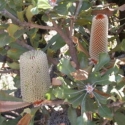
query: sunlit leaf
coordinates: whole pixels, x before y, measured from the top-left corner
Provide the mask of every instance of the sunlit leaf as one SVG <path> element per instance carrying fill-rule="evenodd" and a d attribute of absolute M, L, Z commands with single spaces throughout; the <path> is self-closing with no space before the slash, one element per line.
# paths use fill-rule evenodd
<path fill-rule="evenodd" d="M 24 20 L 24 11 L 17 11 L 17 15 L 19 19 L 19 20 L 23 22 Z"/>
<path fill-rule="evenodd" d="M 60 86 L 61 87 L 53 88 L 53 93 L 57 99 L 58 98 L 63 99 L 64 95 L 64 91 L 62 87 Z"/>
<path fill-rule="evenodd" d="M 73 68 L 70 62 L 70 59 L 66 58 L 62 58 L 57 66 L 60 72 L 61 71 L 63 74 L 70 75 L 70 73 L 75 71 L 75 70 L 74 66 Z"/>
<path fill-rule="evenodd" d="M 48 9 L 52 8 L 49 3 L 48 0 L 38 0 L 37 7 L 39 9 Z"/>
<path fill-rule="evenodd" d="M 32 14 L 31 9 L 34 7 L 31 5 L 30 4 L 26 10 L 26 16 L 28 20 L 28 23 L 29 21 L 30 23 L 33 16 L 33 12 Z"/>
<path fill-rule="evenodd" d="M 7 62 L 7 65 L 12 69 L 19 69 L 19 63 L 17 62 L 11 62 L 13 63 Z"/>
<path fill-rule="evenodd" d="M 8 32 L 11 37 L 14 38 L 14 35 L 16 31 L 20 29 L 20 27 L 14 24 L 9 24 L 9 27 L 7 29 Z"/>
<path fill-rule="evenodd" d="M 39 9 L 36 7 L 35 7 L 31 9 L 31 11 L 34 15 L 39 13 Z"/>

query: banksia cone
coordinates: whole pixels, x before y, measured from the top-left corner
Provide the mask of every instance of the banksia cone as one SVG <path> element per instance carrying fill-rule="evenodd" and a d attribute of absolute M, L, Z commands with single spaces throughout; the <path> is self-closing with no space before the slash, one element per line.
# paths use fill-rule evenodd
<path fill-rule="evenodd" d="M 103 52 L 107 53 L 108 51 L 107 47 L 108 49 L 108 17 L 106 15 L 102 14 L 99 14 L 95 16 L 92 21 L 91 35 L 90 39 L 90 43 L 89 52 L 91 59 L 95 59 L 93 60 L 98 61 L 99 54 Z"/>
<path fill-rule="evenodd" d="M 26 52 L 20 56 L 20 70 L 21 86 L 21 92 L 23 101 L 28 102 L 34 102 L 36 101 L 43 100 L 46 92 L 47 92 L 50 85 L 50 78 L 48 70 L 48 63 L 47 58 L 45 53 L 39 50 L 34 50 Z"/>

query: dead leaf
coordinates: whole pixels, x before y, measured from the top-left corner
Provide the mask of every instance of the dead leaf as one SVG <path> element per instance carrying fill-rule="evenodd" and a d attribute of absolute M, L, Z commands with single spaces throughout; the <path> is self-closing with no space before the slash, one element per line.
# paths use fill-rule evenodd
<path fill-rule="evenodd" d="M 118 10 L 123 11 L 125 11 L 125 4 L 121 5 L 119 8 L 118 6 Z"/>
<path fill-rule="evenodd" d="M 94 89 L 94 93 L 95 92 L 101 95 L 106 97 L 110 97 L 110 94 L 108 94 L 96 89 Z"/>
<path fill-rule="evenodd" d="M 0 101 L 0 112 L 5 112 L 14 110 L 18 109 L 29 106 L 30 105 L 32 104 L 30 103 L 24 102 L 20 102 L 6 101 Z"/>
<path fill-rule="evenodd" d="M 18 125 L 29 125 L 30 122 L 32 118 L 31 114 L 28 113 L 24 115 L 17 124 Z"/>
<path fill-rule="evenodd" d="M 88 72 L 84 70 L 80 69 L 76 70 L 76 71 L 71 73 L 71 77 L 72 75 L 75 80 L 80 80 L 78 81 L 82 80 L 86 80 L 88 77 Z"/>
<path fill-rule="evenodd" d="M 108 16 L 112 16 L 115 10 L 107 8 L 100 10 L 93 10 L 91 14 L 94 15 L 100 14 L 104 14 Z"/>
<path fill-rule="evenodd" d="M 75 68 L 76 68 L 76 63 L 74 61 L 70 61 L 71 65 Z"/>
<path fill-rule="evenodd" d="M 77 44 L 77 48 L 79 52 L 80 51 L 82 52 L 88 57 L 89 57 L 89 53 L 88 52 L 82 45 L 79 41 L 77 37 L 73 36 L 72 35 L 72 39 L 75 44 Z"/>
<path fill-rule="evenodd" d="M 62 84 L 61 80 L 60 80 L 57 78 L 59 77 L 55 78 L 52 78 L 52 85 L 57 86 L 63 85 Z"/>

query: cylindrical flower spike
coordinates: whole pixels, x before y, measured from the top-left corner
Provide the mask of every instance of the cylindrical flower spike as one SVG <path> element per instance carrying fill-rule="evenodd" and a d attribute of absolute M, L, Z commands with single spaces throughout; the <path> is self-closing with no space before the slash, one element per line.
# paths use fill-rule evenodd
<path fill-rule="evenodd" d="M 33 50 L 26 52 L 21 55 L 20 58 L 20 70 L 21 92 L 23 101 L 28 102 L 34 102 L 39 101 L 44 99 L 45 94 L 48 90 L 50 85 L 50 78 L 48 70 L 48 63 L 46 54 L 42 51 L 38 50 Z"/>
<path fill-rule="evenodd" d="M 99 14 L 95 16 L 92 21 L 92 25 L 91 32 L 90 41 L 89 52 L 91 59 L 96 60 L 94 61 L 98 61 L 99 55 L 99 54 L 103 52 L 107 53 L 108 51 L 108 17 L 104 14 Z"/>

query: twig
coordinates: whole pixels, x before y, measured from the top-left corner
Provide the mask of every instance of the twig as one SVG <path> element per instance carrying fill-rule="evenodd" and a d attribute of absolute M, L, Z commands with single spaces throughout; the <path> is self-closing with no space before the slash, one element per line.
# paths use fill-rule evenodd
<path fill-rule="evenodd" d="M 8 70 L 0 70 L 0 72 L 1 74 L 6 73 L 4 74 L 9 73 L 7 74 L 14 73 L 19 74 L 19 71 L 18 70 L 10 69 Z"/>
<path fill-rule="evenodd" d="M 109 121 L 110 120 L 105 119 L 103 123 L 102 124 L 102 125 L 106 125 Z"/>
<path fill-rule="evenodd" d="M 108 107 L 119 107 L 124 104 L 125 104 L 125 102 L 114 102 L 110 104 L 109 103 Z"/>
<path fill-rule="evenodd" d="M 76 18 L 79 12 L 82 5 L 82 1 L 84 0 L 79 0 L 76 10 L 75 14 L 75 18 Z"/>
<path fill-rule="evenodd" d="M 31 23 L 29 23 L 25 22 L 21 24 L 21 26 L 26 27 L 34 28 L 41 29 L 51 30 L 55 30 L 55 28 L 50 26 L 45 26 Z"/>

